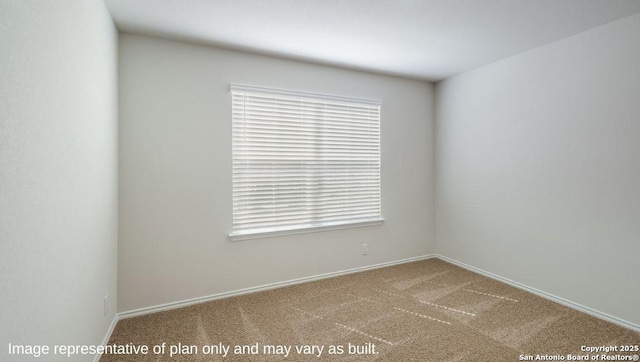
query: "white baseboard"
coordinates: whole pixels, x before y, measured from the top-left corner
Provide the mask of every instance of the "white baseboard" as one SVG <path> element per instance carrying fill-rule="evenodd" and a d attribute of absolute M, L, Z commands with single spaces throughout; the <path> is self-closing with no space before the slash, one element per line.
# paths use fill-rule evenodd
<path fill-rule="evenodd" d="M 400 260 L 388 262 L 333 272 L 268 284 L 206 296 L 144 308 L 123 312 L 118 314 L 118 318 L 123 319 L 130 318 L 193 305 L 220 299 L 273 289 L 329 278 L 370 270 L 401 264 L 434 258 L 436 254 L 430 254 L 417 257 L 408 258 Z"/>
<path fill-rule="evenodd" d="M 554 295 L 506 278 L 466 264 L 442 255 L 436 255 L 437 258 L 463 268 L 490 278 L 510 285 L 522 290 L 532 293 L 541 297 L 595 317 L 621 326 L 630 329 L 640 332 L 640 325 L 633 323 L 624 320 L 596 310 L 571 301 Z"/>
<path fill-rule="evenodd" d="M 106 346 L 107 345 L 116 325 L 120 318 L 119 318 L 118 314 L 115 314 L 110 325 L 106 334 L 101 344 L 102 346 Z M 97 353 L 94 358 L 94 362 L 99 362 L 100 359 L 102 355 L 101 353 Z"/>

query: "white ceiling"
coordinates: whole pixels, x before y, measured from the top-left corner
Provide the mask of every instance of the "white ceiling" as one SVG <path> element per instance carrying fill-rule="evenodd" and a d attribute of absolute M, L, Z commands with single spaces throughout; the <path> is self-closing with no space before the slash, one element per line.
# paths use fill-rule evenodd
<path fill-rule="evenodd" d="M 149 34 L 286 57 L 429 80 L 439 80 L 601 25 L 640 12 L 640 0 L 104 0 L 120 31 Z"/>

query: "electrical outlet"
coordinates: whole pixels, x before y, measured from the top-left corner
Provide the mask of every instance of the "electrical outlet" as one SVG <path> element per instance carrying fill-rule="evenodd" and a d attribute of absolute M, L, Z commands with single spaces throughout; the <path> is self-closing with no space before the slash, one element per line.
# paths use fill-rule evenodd
<path fill-rule="evenodd" d="M 362 255 L 367 255 L 368 253 L 368 245 L 367 243 L 363 243 L 361 246 L 361 251 Z"/>
<path fill-rule="evenodd" d="M 109 304 L 108 295 L 109 294 L 105 295 L 103 302 L 103 315 L 106 316 L 107 316 L 109 309 Z"/>

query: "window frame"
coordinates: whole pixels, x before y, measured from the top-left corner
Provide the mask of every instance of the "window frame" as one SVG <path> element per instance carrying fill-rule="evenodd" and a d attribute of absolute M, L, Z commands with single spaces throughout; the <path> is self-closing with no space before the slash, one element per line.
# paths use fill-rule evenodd
<path fill-rule="evenodd" d="M 250 229 L 234 229 L 236 217 L 236 201 L 232 199 L 232 230 L 229 234 L 229 238 L 233 241 L 293 234 L 309 233 L 321 231 L 381 225 L 384 221 L 382 210 L 382 142 L 381 132 L 382 114 L 382 102 L 378 100 L 348 97 L 264 87 L 250 86 L 241 84 L 231 83 L 229 87 L 232 107 L 232 195 L 235 195 L 236 182 L 234 176 L 236 161 L 235 126 L 237 122 L 234 105 L 234 92 L 257 94 L 272 96 L 273 98 L 284 97 L 291 99 L 298 99 L 302 102 L 306 101 L 321 101 L 334 104 L 348 104 L 377 108 L 377 177 L 377 198 L 371 198 L 379 204 L 377 215 L 372 217 L 348 219 L 332 221 L 326 221 L 319 223 L 305 223 L 283 226 L 258 227 Z M 349 205 L 347 200 L 344 205 Z"/>

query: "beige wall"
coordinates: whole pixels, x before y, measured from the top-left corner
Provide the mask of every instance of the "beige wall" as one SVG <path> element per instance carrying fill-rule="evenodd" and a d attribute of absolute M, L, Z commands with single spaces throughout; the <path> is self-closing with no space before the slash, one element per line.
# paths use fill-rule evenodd
<path fill-rule="evenodd" d="M 442 82 L 437 87 L 437 165 L 436 169 L 437 209 L 437 249 L 440 254 L 636 324 L 640 326 L 640 289 L 638 285 L 638 257 L 640 250 L 640 61 L 640 15 L 635 15 L 472 71 Z"/>
<path fill-rule="evenodd" d="M 136 35 L 122 34 L 120 38 L 120 159 L 119 308 L 121 312 L 277 282 L 434 253 L 432 86 L 425 82 L 378 75 L 291 61 Z M 231 143 L 230 82 L 237 83 L 382 100 L 382 186 L 384 225 L 378 226 L 232 242 L 227 238 L 231 225 Z M 369 243 L 369 255 L 361 256 L 360 243 Z"/>
<path fill-rule="evenodd" d="M 2 1 L 0 5 L 0 355 L 1 360 L 33 360 L 8 355 L 8 344 L 50 345 L 58 344 L 75 345 L 101 343 L 115 314 L 117 266 L 117 201 L 118 187 L 117 125 L 117 32 L 103 3 L 99 0 L 41 1 Z M 84 361 L 94 357 L 80 356 L 71 357 L 48 355 L 39 358 L 48 361 Z M 103 316 L 103 297 L 110 295 L 111 311 Z"/>

